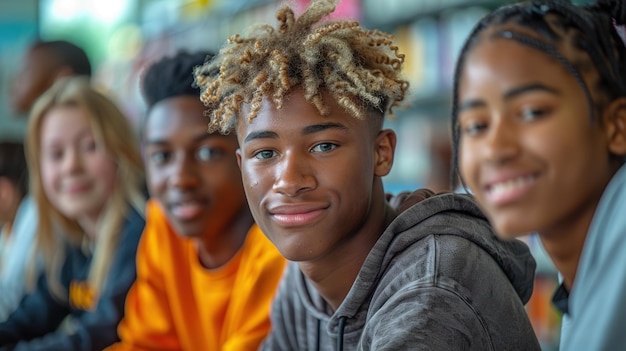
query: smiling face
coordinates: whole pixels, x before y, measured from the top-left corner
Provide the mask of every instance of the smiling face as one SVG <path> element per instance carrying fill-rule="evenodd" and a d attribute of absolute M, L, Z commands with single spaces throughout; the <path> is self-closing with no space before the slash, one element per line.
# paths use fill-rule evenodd
<path fill-rule="evenodd" d="M 170 223 L 179 235 L 190 237 L 213 237 L 220 234 L 233 223 L 233 219 L 247 206 L 235 153 L 238 146 L 236 137 L 232 135 L 210 134 L 206 132 L 207 121 L 204 115 L 205 107 L 196 96 L 179 96 L 162 100 L 151 109 L 145 125 L 145 145 L 147 177 L 150 194 L 157 199 L 166 213 Z"/>
<path fill-rule="evenodd" d="M 305 100 L 302 90 L 296 90 L 287 97 L 282 108 L 277 110 L 266 98 L 257 117 L 250 122 L 241 118 L 238 123 L 237 135 L 241 145 L 238 155 L 249 205 L 256 221 L 264 232 L 287 259 L 295 261 L 312 261 L 348 248 L 355 238 L 377 230 L 380 236 L 378 203 L 382 203 L 382 188 L 375 190 L 380 178 L 388 173 L 392 162 L 396 136 L 390 131 L 380 131 L 380 122 L 370 120 L 377 117 L 355 118 L 336 104 L 330 95 L 323 96 L 331 114 L 323 117 L 312 104 Z"/>
<path fill-rule="evenodd" d="M 590 121 L 589 106 L 580 85 L 562 65 L 545 53 L 512 40 L 484 38 L 468 53 L 460 80 L 458 95 L 458 122 L 460 126 L 459 163 L 462 178 L 473 192 L 498 232 L 506 236 L 520 235 L 535 231 L 545 234 L 562 231 L 570 223 L 580 223 L 587 227 L 603 190 L 612 174 L 606 134 L 597 122 Z M 592 91 L 595 80 L 592 73 L 582 75 Z"/>
<path fill-rule="evenodd" d="M 46 196 L 59 212 L 72 219 L 78 220 L 85 215 L 97 219 L 114 191 L 116 181 L 117 167 L 115 162 L 107 152 L 105 147 L 93 134 L 87 111 L 79 107 L 54 107 L 46 113 L 42 122 L 40 135 L 41 141 L 40 159 L 41 167 L 41 179 Z"/>

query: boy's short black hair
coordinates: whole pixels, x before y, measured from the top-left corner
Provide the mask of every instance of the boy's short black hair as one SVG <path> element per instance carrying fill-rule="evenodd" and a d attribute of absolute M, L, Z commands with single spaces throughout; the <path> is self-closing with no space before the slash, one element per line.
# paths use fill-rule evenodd
<path fill-rule="evenodd" d="M 28 191 L 28 172 L 23 143 L 16 141 L 0 141 L 0 177 L 5 177 L 15 184 L 22 196 L 26 195 Z"/>
<path fill-rule="evenodd" d="M 193 73 L 195 67 L 202 65 L 213 57 L 213 53 L 209 51 L 200 51 L 192 53 L 182 51 L 171 57 L 165 57 L 153 63 L 146 69 L 141 86 L 144 98 L 149 110 L 158 102 L 171 97 L 179 96 L 192 95 L 200 98 L 200 88 L 195 85 Z"/>
<path fill-rule="evenodd" d="M 91 77 L 92 73 L 92 68 L 88 57 L 85 51 L 77 45 L 65 40 L 55 40 L 53 41 L 39 41 L 33 44 L 32 48 L 44 50 L 51 55 L 51 58 L 56 61 L 55 64 L 62 66 L 66 66 L 70 67 L 75 75 L 82 75 Z"/>

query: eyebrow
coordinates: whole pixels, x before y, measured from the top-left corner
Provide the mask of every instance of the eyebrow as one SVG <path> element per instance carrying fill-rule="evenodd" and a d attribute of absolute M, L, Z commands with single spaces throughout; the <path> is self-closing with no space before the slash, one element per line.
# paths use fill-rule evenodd
<path fill-rule="evenodd" d="M 531 92 L 541 91 L 550 93 L 555 95 L 559 95 L 560 93 L 557 89 L 553 88 L 541 83 L 533 83 L 524 85 L 511 89 L 503 94 L 503 100 L 510 100 L 524 94 Z M 487 104 L 483 100 L 477 99 L 473 99 L 465 102 L 459 105 L 458 112 L 474 108 L 483 107 Z"/>
<path fill-rule="evenodd" d="M 320 132 L 326 130 L 330 129 L 334 129 L 347 130 L 348 128 L 344 125 L 339 123 L 333 122 L 318 124 L 308 126 L 303 129 L 301 133 L 303 135 L 308 135 Z M 278 134 L 272 131 L 255 131 L 257 132 L 252 132 L 246 136 L 243 143 L 246 143 L 256 139 L 274 139 L 278 138 Z"/>

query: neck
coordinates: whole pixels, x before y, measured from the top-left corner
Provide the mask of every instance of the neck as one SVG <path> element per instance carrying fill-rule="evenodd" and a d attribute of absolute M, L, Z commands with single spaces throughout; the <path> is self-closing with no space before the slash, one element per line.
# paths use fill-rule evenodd
<path fill-rule="evenodd" d="M 353 285 L 369 253 L 381 235 L 397 214 L 384 200 L 380 200 L 377 207 L 373 208 L 364 226 L 346 241 L 340 244 L 338 248 L 331 254 L 315 261 L 300 262 L 299 266 L 304 275 L 308 278 L 319 293 L 333 310 L 337 310 L 346 297 Z"/>
<path fill-rule="evenodd" d="M 565 287 L 570 291 L 574 283 L 581 255 L 591 222 L 598 204 L 599 198 L 594 203 L 566 218 L 552 228 L 540 231 L 539 236 L 546 251 L 552 260 L 557 270 L 561 273 Z"/>
<path fill-rule="evenodd" d="M 7 240 L 11 237 L 12 227 L 12 222 L 6 222 L 2 224 L 0 232 L 0 236 L 4 236 L 5 238 L 5 240 Z"/>
<path fill-rule="evenodd" d="M 229 262 L 239 251 L 244 244 L 247 234 L 254 222 L 254 220 L 247 206 L 244 207 L 231 222 L 232 225 L 224 229 L 216 237 L 215 235 L 199 237 L 194 239 L 198 252 L 199 259 L 202 266 L 208 269 L 215 269 L 223 266 Z"/>
<path fill-rule="evenodd" d="M 78 219 L 78 223 L 81 228 L 89 239 L 94 240 L 96 239 L 99 219 L 99 216 L 93 215 L 87 215 Z"/>

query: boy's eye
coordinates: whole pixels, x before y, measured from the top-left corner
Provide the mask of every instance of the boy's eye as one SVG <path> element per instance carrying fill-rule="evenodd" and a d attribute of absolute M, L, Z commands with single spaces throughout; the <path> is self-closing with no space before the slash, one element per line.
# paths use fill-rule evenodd
<path fill-rule="evenodd" d="M 311 150 L 311 152 L 321 152 L 323 153 L 331 151 L 338 147 L 338 145 L 333 143 L 322 143 L 315 145 Z"/>
<path fill-rule="evenodd" d="M 170 153 L 165 151 L 155 151 L 151 153 L 150 152 L 149 160 L 150 158 L 150 162 L 156 165 L 160 165 L 166 163 L 170 157 Z"/>
<path fill-rule="evenodd" d="M 203 146 L 197 150 L 197 159 L 201 161 L 208 161 L 216 158 L 224 154 L 223 150 L 218 149 L 216 148 L 212 148 L 207 146 Z"/>
<path fill-rule="evenodd" d="M 254 158 L 263 160 L 271 158 L 275 156 L 275 151 L 269 150 L 262 150 L 260 151 L 259 151 L 253 155 Z"/>

